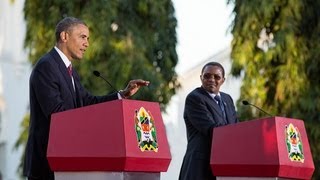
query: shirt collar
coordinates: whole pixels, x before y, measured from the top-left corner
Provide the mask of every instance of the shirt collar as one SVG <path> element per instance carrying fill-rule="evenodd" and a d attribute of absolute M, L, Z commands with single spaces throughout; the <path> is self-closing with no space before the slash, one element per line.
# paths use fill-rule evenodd
<path fill-rule="evenodd" d="M 55 49 L 58 53 L 64 63 L 67 68 L 71 65 L 71 62 L 61 50 L 55 46 L 54 47 Z"/>
<path fill-rule="evenodd" d="M 219 96 L 221 97 L 220 93 L 217 94 L 206 92 L 213 98 L 218 95 Z"/>

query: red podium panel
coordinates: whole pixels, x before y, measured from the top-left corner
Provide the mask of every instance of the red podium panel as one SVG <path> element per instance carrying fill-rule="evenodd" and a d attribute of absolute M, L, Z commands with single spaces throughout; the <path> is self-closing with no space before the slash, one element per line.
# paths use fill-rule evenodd
<path fill-rule="evenodd" d="M 162 118 L 159 105 L 158 103 L 132 100 L 116 100 L 53 114 L 51 118 L 51 123 L 47 156 L 50 166 L 53 171 L 109 171 L 154 172 L 163 172 L 167 171 L 171 158 L 165 127 Z"/>
<path fill-rule="evenodd" d="M 210 162 L 213 173 L 216 176 L 241 177 L 275 177 L 301 179 L 311 179 L 314 169 L 314 165 L 304 124 L 302 120 L 281 117 L 266 118 L 243 122 L 222 127 L 214 128 L 213 133 L 211 156 Z"/>

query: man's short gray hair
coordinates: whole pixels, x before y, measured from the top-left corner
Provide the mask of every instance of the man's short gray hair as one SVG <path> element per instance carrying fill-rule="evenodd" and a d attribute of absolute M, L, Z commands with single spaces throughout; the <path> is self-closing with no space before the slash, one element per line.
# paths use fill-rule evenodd
<path fill-rule="evenodd" d="M 65 18 L 58 22 L 58 24 L 56 25 L 55 34 L 57 43 L 60 39 L 60 36 L 61 32 L 65 31 L 69 31 L 73 26 L 81 24 L 87 26 L 85 22 L 77 18 L 73 17 L 65 17 Z"/>

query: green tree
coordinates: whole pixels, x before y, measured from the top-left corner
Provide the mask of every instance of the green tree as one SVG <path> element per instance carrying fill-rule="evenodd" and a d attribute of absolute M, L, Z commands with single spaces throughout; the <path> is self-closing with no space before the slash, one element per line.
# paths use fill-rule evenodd
<path fill-rule="evenodd" d="M 33 64 L 49 49 L 55 44 L 54 28 L 57 22 L 65 16 L 74 16 L 83 19 L 88 25 L 90 29 L 90 46 L 84 58 L 81 63 L 76 63 L 76 67 L 82 78 L 82 82 L 87 89 L 96 94 L 102 94 L 113 89 L 108 87 L 99 79 L 92 77 L 92 71 L 95 70 L 102 72 L 103 76 L 112 81 L 117 89 L 122 89 L 129 79 L 140 78 L 150 80 L 151 84 L 149 88 L 143 88 L 134 98 L 143 100 L 156 101 L 160 103 L 163 109 L 179 86 L 175 69 L 177 62 L 177 54 L 175 49 L 176 43 L 176 19 L 174 15 L 174 9 L 171 0 L 150 1 L 144 0 L 131 1 L 127 0 L 114 0 L 110 1 L 100 0 L 93 1 L 75 0 L 68 1 L 58 0 L 26 0 L 24 9 L 27 28 L 25 46 L 28 50 L 30 59 Z"/>
<path fill-rule="evenodd" d="M 229 0 L 228 3 L 234 3 L 234 20 L 231 29 L 233 35 L 231 59 L 232 59 L 232 75 L 243 77 L 243 82 L 239 99 L 246 99 L 252 103 L 262 107 L 273 114 L 280 116 L 296 118 L 304 120 L 316 169 L 313 178 L 320 179 L 320 144 L 318 143 L 320 138 L 320 75 L 320 35 L 320 1 L 302 0 L 285 0 L 263 1 Z M 237 102 L 238 111 L 241 119 L 250 119 L 259 116 L 259 112 L 252 108 L 245 107 L 241 105 L 241 100 Z"/>
<path fill-rule="evenodd" d="M 80 75 L 83 85 L 92 93 L 98 95 L 104 94 L 113 90 L 112 88 L 107 86 L 104 81 L 92 75 L 93 70 L 98 70 L 105 77 L 112 82 L 113 86 L 118 89 L 123 89 L 130 79 L 142 78 L 150 81 L 152 83 L 147 87 L 141 88 L 139 92 L 132 98 L 135 99 L 159 102 L 162 110 L 164 110 L 170 99 L 179 87 L 175 70 L 178 60 L 176 50 L 176 28 L 177 22 L 174 13 L 174 8 L 171 0 L 159 0 L 155 1 L 141 0 L 129 1 L 131 0 L 97 0 L 93 1 L 81 0 L 25 0 L 24 13 L 27 27 L 26 31 L 25 46 L 29 54 L 29 58 L 32 64 L 35 64 L 40 57 L 54 46 L 55 42 L 55 26 L 58 21 L 67 16 L 72 16 L 77 17 L 85 21 L 89 27 L 90 31 L 90 46 L 86 52 L 85 56 L 80 63 L 74 63 L 75 67 Z M 25 146 L 26 126 L 23 126 L 23 132 L 15 147 Z M 28 120 L 27 116 L 24 121 Z"/>

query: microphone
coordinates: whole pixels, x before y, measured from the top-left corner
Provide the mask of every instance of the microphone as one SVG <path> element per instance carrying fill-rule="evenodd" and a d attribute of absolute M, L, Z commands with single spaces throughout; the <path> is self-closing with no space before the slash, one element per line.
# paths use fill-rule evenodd
<path fill-rule="evenodd" d="M 101 78 L 114 90 L 119 93 L 119 91 L 115 88 L 113 88 L 115 87 L 110 84 L 112 83 L 109 83 L 109 81 L 105 79 L 105 78 L 101 76 L 99 71 L 94 70 L 93 73 L 96 77 L 100 77 Z"/>
<path fill-rule="evenodd" d="M 272 115 L 269 113 L 268 113 L 262 109 L 255 105 L 248 102 L 249 101 L 243 100 L 242 103 L 244 105 L 250 105 L 256 108 L 262 112 L 270 116 L 274 116 Z"/>

